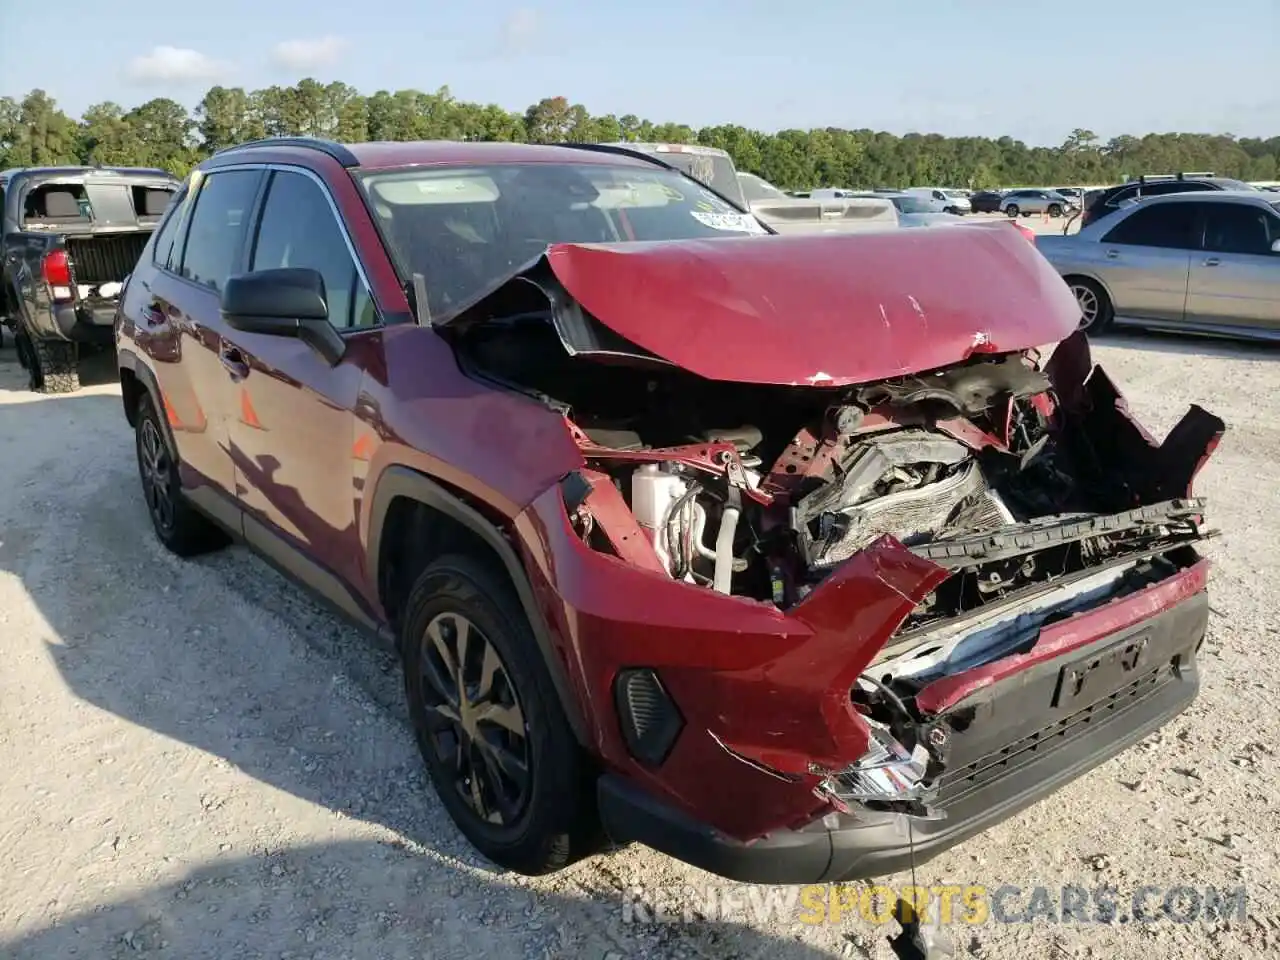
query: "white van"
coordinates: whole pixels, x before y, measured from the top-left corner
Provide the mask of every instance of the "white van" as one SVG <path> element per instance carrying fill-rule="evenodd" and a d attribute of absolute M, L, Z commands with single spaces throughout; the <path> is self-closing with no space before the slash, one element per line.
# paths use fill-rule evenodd
<path fill-rule="evenodd" d="M 957 189 L 932 187 L 912 187 L 902 192 L 926 199 L 930 204 L 933 212 L 942 212 L 962 215 L 970 213 L 972 209 L 968 195 L 963 191 Z"/>

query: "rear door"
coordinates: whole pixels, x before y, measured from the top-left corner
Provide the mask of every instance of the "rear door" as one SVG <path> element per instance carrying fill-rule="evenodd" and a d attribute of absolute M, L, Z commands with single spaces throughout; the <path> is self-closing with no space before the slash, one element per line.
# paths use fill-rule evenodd
<path fill-rule="evenodd" d="M 1198 248 L 1198 240 L 1192 237 L 1196 218 L 1195 205 L 1186 203 L 1161 203 L 1135 208 L 1112 226 L 1099 244 L 1098 274 L 1111 295 L 1116 316 L 1176 323 L 1183 319 L 1186 304 L 1188 275 L 1193 246 Z"/>
<path fill-rule="evenodd" d="M 231 501 L 235 494 L 234 473 L 228 451 L 228 417 L 233 399 L 222 358 L 224 326 L 220 313 L 221 290 L 228 276 L 243 270 L 248 224 L 265 173 L 260 168 L 216 170 L 193 178 L 187 192 L 163 227 L 153 248 L 154 268 L 141 271 L 129 286 L 125 308 L 136 329 L 137 344 L 148 354 L 162 393 L 162 400 L 184 467 L 196 476 L 185 477 L 191 498 L 234 529 L 239 529 L 239 515 Z"/>
<path fill-rule="evenodd" d="M 222 378 L 237 397 L 230 423 L 230 446 L 239 494 L 245 509 L 244 528 L 246 540 L 303 581 L 352 613 L 350 585 L 360 581 L 362 565 L 355 519 L 355 407 L 364 371 L 350 358 L 359 351 L 350 342 L 378 326 L 378 317 L 361 267 L 326 186 L 315 174 L 302 168 L 273 168 L 249 252 L 248 271 L 287 267 L 313 268 L 323 276 L 331 323 L 351 346 L 346 357 L 333 366 L 300 339 L 227 330 Z"/>
<path fill-rule="evenodd" d="M 1204 221 L 1203 250 L 1193 258 L 1190 271 L 1187 306 L 1187 321 L 1213 325 L 1253 327 L 1280 334 L 1280 254 L 1272 252 L 1271 247 L 1280 237 L 1280 217 L 1261 205 L 1206 201 L 1194 205 L 1202 209 Z"/>

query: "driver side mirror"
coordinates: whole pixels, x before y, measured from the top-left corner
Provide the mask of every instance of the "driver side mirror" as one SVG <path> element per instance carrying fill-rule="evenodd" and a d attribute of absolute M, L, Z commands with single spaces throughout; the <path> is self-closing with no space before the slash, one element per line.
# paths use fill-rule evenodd
<path fill-rule="evenodd" d="M 1276 254 L 1280 254 L 1280 239 L 1274 240 L 1271 245 L 1271 252 Z"/>
<path fill-rule="evenodd" d="M 221 313 L 228 326 L 236 330 L 273 336 L 296 337 L 304 341 L 333 366 L 345 354 L 345 343 L 329 322 L 324 279 L 318 271 L 310 268 L 275 268 L 230 277 L 226 282 L 221 299 Z"/>

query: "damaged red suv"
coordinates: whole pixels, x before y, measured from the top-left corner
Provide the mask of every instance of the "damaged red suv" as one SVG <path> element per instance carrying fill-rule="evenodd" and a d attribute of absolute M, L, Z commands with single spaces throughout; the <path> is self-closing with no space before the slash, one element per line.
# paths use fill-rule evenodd
<path fill-rule="evenodd" d="M 1112 380 L 1091 361 L 1073 296 L 1033 246 L 1003 224 L 851 235 L 774 236 L 724 198 L 655 158 L 597 147 L 429 143 L 344 145 L 269 139 L 218 153 L 191 174 L 128 282 L 116 327 L 120 376 L 148 510 L 160 541 L 184 557 L 239 539 L 369 630 L 393 635 L 402 653 L 413 728 L 440 799 L 463 833 L 490 859 L 521 872 L 551 871 L 610 839 L 641 842 L 727 877 L 760 882 L 809 882 L 878 876 L 922 861 L 1041 798 L 1164 724 L 1193 700 L 1207 616 L 1204 508 L 1191 483 L 1225 427 L 1196 407 L 1158 444 L 1133 420 Z M 1046 365 L 1036 348 L 1061 341 Z"/>

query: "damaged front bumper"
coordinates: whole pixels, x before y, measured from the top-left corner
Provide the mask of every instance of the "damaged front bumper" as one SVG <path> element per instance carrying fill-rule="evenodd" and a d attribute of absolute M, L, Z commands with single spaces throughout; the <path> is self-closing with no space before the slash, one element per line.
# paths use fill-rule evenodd
<path fill-rule="evenodd" d="M 797 828 L 778 830 L 750 843 L 733 839 L 622 776 L 606 775 L 599 784 L 599 804 L 606 827 L 615 840 L 641 842 L 728 879 L 758 883 L 802 883 L 864 880 L 905 870 L 1010 817 L 1159 729 L 1193 702 L 1199 687 L 1196 656 L 1205 633 L 1209 608 L 1201 567 L 1192 567 L 1154 596 L 1131 598 L 1121 606 L 1137 609 L 1099 609 L 1089 623 L 1074 624 L 1049 642 L 1052 649 L 1066 645 L 1066 636 L 1085 641 L 1012 675 L 986 683 L 950 705 L 942 716 L 951 731 L 950 765 L 941 778 L 934 801 L 943 816 L 907 819 L 904 814 L 860 808 L 849 814 L 829 813 Z M 1107 626 L 1130 618 L 1136 622 L 1111 632 Z M 1147 617 L 1153 606 L 1164 608 Z"/>

